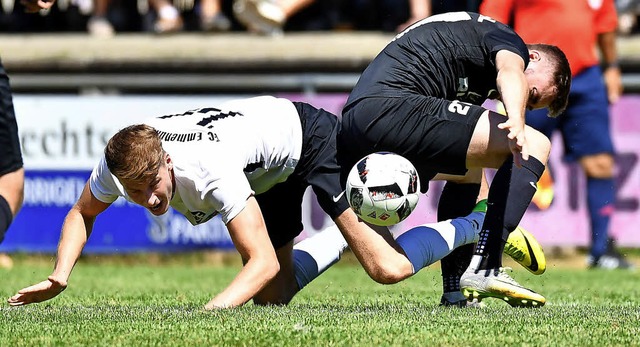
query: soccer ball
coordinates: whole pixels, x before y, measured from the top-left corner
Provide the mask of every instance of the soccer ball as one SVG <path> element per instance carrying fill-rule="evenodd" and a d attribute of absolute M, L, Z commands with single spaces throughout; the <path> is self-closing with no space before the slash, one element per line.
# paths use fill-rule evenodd
<path fill-rule="evenodd" d="M 347 199 L 351 207 L 360 218 L 366 222 L 381 226 L 390 226 L 398 223 L 407 218 L 417 205 L 420 193 L 420 186 L 419 177 L 415 168 L 411 162 L 402 156 L 389 152 L 377 152 L 362 158 L 351 170 L 346 181 L 346 191 Z"/>

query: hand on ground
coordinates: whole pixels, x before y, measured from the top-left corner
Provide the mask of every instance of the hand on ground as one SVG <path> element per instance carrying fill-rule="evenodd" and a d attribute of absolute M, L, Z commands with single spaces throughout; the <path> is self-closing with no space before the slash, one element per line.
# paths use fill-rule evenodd
<path fill-rule="evenodd" d="M 18 306 L 45 301 L 54 297 L 66 289 L 67 284 L 56 280 L 50 276 L 48 279 L 37 284 L 19 290 L 17 294 L 8 299 L 8 303 L 12 306 Z"/>

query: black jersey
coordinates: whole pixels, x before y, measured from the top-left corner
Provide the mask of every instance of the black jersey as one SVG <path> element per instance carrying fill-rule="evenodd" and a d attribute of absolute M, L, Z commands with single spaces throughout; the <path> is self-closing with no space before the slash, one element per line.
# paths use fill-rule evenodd
<path fill-rule="evenodd" d="M 17 170 L 23 167 L 23 162 L 19 139 L 18 129 L 13 104 L 9 79 L 0 60 L 0 176 Z"/>
<path fill-rule="evenodd" d="M 346 109 L 360 99 L 371 97 L 398 97 L 413 93 L 480 105 L 488 98 L 493 98 L 497 96 L 495 57 L 499 50 L 509 50 L 521 56 L 527 66 L 529 61 L 527 48 L 524 42 L 511 28 L 488 17 L 469 12 L 452 12 L 429 17 L 414 24 L 396 36 L 370 64 L 360 77 L 347 102 Z"/>

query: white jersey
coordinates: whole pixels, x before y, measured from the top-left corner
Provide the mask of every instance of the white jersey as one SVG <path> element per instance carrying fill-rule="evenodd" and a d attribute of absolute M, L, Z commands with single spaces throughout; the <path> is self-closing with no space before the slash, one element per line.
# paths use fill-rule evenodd
<path fill-rule="evenodd" d="M 175 192 L 170 205 L 185 216 L 194 225 L 204 223 L 219 212 L 225 225 L 245 207 L 248 196 L 266 191 L 276 184 L 285 181 L 294 170 L 302 152 L 302 129 L 299 114 L 290 100 L 266 96 L 254 98 L 233 100 L 215 107 L 192 110 L 183 114 L 169 115 L 150 119 L 145 123 L 155 128 L 161 137 L 163 149 L 170 155 L 174 166 Z M 109 172 L 104 156 L 94 169 L 89 181 L 92 194 L 102 202 L 111 203 L 121 196 L 131 201 L 117 178 Z"/>

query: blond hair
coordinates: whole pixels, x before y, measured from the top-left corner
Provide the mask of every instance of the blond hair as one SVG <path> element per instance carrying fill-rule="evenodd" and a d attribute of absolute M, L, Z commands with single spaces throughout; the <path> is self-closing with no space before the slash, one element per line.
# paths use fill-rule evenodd
<path fill-rule="evenodd" d="M 152 180 L 158 173 L 160 168 L 164 162 L 164 151 L 162 148 L 161 141 L 156 130 L 152 127 L 144 124 L 138 124 L 129 126 L 119 131 L 109 140 L 105 149 L 105 157 L 108 168 L 118 179 L 125 180 Z"/>

